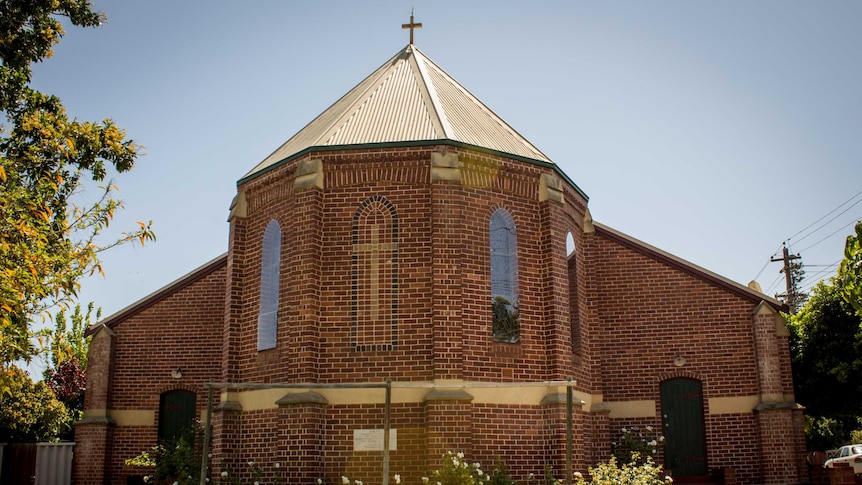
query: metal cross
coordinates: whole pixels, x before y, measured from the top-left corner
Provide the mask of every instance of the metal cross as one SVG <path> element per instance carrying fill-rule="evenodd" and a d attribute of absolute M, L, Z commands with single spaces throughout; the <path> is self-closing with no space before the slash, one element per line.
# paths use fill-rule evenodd
<path fill-rule="evenodd" d="M 414 44 L 414 29 L 423 27 L 421 23 L 414 23 L 414 17 L 413 12 L 411 9 L 410 24 L 402 24 L 402 29 L 410 29 L 410 45 Z"/>

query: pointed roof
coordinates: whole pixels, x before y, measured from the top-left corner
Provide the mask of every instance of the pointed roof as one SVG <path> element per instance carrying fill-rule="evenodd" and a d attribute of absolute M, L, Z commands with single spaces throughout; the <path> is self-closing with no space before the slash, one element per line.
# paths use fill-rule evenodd
<path fill-rule="evenodd" d="M 382 143 L 450 140 L 547 163 L 551 160 L 415 47 L 409 44 L 296 134 L 242 178 L 247 179 L 302 151 L 314 147 L 338 147 Z"/>

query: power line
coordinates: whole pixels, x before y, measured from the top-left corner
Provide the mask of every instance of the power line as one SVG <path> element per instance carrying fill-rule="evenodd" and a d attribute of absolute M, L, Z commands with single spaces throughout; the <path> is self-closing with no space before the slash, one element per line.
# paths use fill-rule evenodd
<path fill-rule="evenodd" d="M 830 215 L 860 195 L 862 195 L 862 189 L 854 195 L 823 216 L 813 222 L 801 230 L 786 239 L 785 242 L 789 242 L 793 238 L 804 232 Z M 845 209 L 842 213 L 835 217 L 836 218 L 857 204 L 862 202 L 862 198 L 849 208 Z M 811 232 L 813 233 L 822 228 L 822 226 Z M 809 234 L 800 239 L 800 241 L 811 235 Z M 835 219 L 834 218 L 827 222 L 824 226 L 830 222 Z"/>
<path fill-rule="evenodd" d="M 775 256 L 776 256 L 781 249 L 781 245 L 768 259 L 765 263 L 764 265 L 753 279 L 755 281 L 760 277 L 763 272 L 768 266 L 772 261 L 770 260 Z"/>
<path fill-rule="evenodd" d="M 837 230 L 813 244 L 800 251 L 803 252 L 813 247 L 830 238 L 836 234 L 844 230 L 849 226 L 855 225 L 858 220 L 858 218 L 846 225 L 841 227 Z M 859 200 L 862 201 L 862 199 Z"/>
<path fill-rule="evenodd" d="M 835 271 L 840 264 L 841 260 L 839 260 L 829 265 L 816 265 L 819 266 L 825 266 L 823 269 L 811 275 L 811 281 L 804 289 L 804 291 L 808 291 L 824 278 L 818 276 L 825 274 Z M 806 278 L 807 281 L 810 278 Z"/>
<path fill-rule="evenodd" d="M 773 282 L 767 288 L 764 293 L 769 294 L 776 285 L 782 278 L 782 276 L 779 272 L 779 274 Z"/>
<path fill-rule="evenodd" d="M 791 236 L 784 240 L 783 246 L 789 244 L 792 239 L 804 233 L 831 215 L 856 199 L 862 194 L 861 190 L 840 204 L 836 207 Z M 806 234 L 798 240 L 795 241 L 797 244 L 819 231 L 831 223 L 854 207 L 862 202 L 862 197 L 823 224 Z M 801 251 L 797 252 L 797 255 L 827 240 L 843 230 L 848 226 L 845 225 L 827 236 L 808 246 Z M 770 262 L 778 261 L 782 260 L 775 258 L 781 248 L 778 249 L 767 261 L 754 278 L 754 281 L 758 279 L 768 266 Z M 770 285 L 770 290 L 777 282 L 777 280 Z M 855 224 L 856 219 L 848 225 Z"/>

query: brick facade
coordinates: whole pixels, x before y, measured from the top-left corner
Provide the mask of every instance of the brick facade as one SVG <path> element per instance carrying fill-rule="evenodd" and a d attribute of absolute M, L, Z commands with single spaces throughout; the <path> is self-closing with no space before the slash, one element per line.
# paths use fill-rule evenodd
<path fill-rule="evenodd" d="M 197 414 L 204 415 L 207 382 L 320 384 L 393 382 L 392 427 L 397 433 L 397 448 L 392 451 L 390 469 L 412 484 L 438 466 L 442 452 L 459 449 L 489 470 L 499 456 L 518 480 L 544 475 L 547 465 L 560 475 L 565 468 L 565 387 L 494 387 L 489 384 L 574 380 L 574 468 L 581 471 L 608 457 L 619 428 L 633 425 L 663 428 L 661 382 L 682 377 L 702 384 L 706 465 L 741 484 L 805 482 L 800 412 L 794 404 L 786 337 L 775 302 L 592 221 L 585 198 L 556 167 L 453 144 L 310 151 L 240 184 L 232 211 L 227 254 L 102 324 L 91 349 L 86 419 L 80 424 L 75 483 L 126 483 L 126 477 L 143 473 L 122 462 L 156 443 L 160 394 L 179 387 L 197 393 Z M 382 390 L 322 389 L 218 389 L 213 423 L 212 472 L 227 470 L 249 478 L 248 460 L 258 464 L 269 482 L 277 472 L 291 483 L 337 482 L 343 474 L 367 482 L 380 480 L 382 452 L 356 447 L 357 431 L 382 430 L 384 410 Z M 517 229 L 520 342 L 493 341 L 488 220 L 501 207 L 511 214 Z M 281 226 L 282 242 L 277 346 L 260 352 L 256 349 L 263 232 L 273 219 Z M 391 240 L 382 255 L 390 259 L 357 258 L 357 210 L 371 198 L 386 206 L 397 221 L 397 267 Z M 387 320 L 374 321 L 375 288 L 395 288 L 397 299 L 385 300 Z M 374 335 L 364 334 L 362 342 L 390 341 L 391 347 L 356 344 L 362 322 L 374 322 Z M 357 285 L 363 286 L 363 309 L 356 305 Z M 570 235 L 576 250 L 567 257 L 566 237 Z M 377 249 L 369 238 L 362 249 Z"/>

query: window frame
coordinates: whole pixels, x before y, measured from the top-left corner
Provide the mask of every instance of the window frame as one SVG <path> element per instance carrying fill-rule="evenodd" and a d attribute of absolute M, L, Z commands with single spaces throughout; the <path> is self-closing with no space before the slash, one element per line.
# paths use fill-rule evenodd
<path fill-rule="evenodd" d="M 503 208 L 498 208 L 491 215 L 489 219 L 489 253 L 490 297 L 492 320 L 492 337 L 495 342 L 508 343 L 519 343 L 521 339 L 520 330 L 518 254 L 517 231 L 514 219 L 509 211 Z"/>
<path fill-rule="evenodd" d="M 261 252 L 260 297 L 257 325 L 257 348 L 259 352 L 276 348 L 277 342 L 281 268 L 281 258 L 282 232 L 279 223 L 274 219 L 267 224 L 262 240 Z"/>

